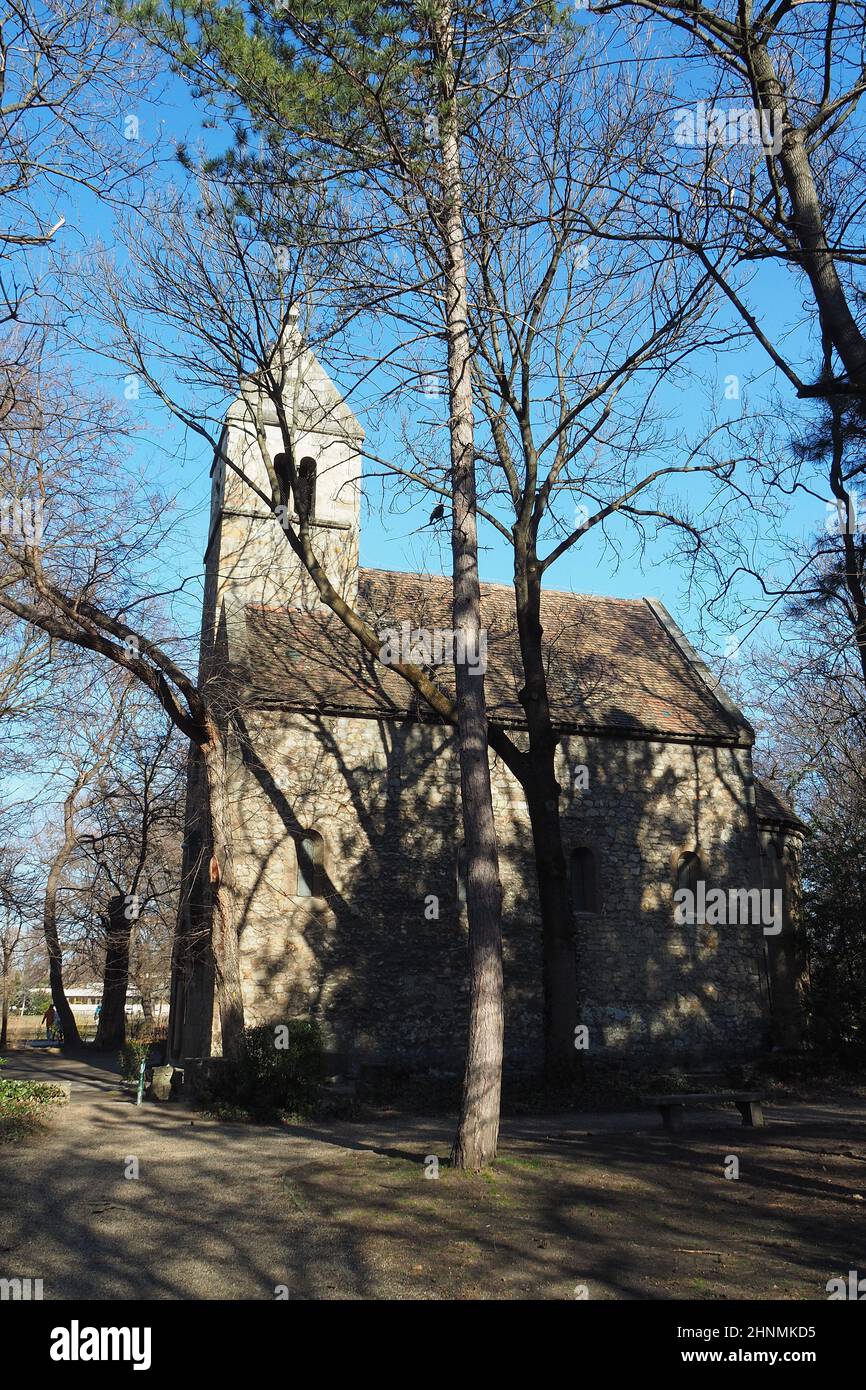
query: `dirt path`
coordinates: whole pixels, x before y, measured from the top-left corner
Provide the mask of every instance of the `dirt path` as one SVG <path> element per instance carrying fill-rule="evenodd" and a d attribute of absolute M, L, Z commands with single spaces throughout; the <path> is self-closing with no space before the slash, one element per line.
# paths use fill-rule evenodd
<path fill-rule="evenodd" d="M 425 1156 L 447 1157 L 451 1123 L 400 1118 L 280 1128 L 217 1124 L 179 1106 L 133 1105 L 121 1092 L 113 1068 L 101 1061 L 14 1053 L 5 1074 L 70 1081 L 71 1098 L 47 1131 L 21 1145 L 0 1147 L 0 1276 L 43 1278 L 45 1298 L 273 1298 L 279 1285 L 293 1298 L 575 1298 L 584 1286 L 589 1298 L 826 1298 L 826 1280 L 855 1268 L 866 1273 L 866 1113 L 861 1104 L 768 1108 L 768 1129 L 743 1130 L 733 1109 L 697 1117 L 683 1136 L 668 1138 L 647 1115 L 536 1118 L 507 1122 L 500 1163 L 486 1176 L 467 1178 L 441 1167 L 439 1179 L 425 1178 Z M 723 1176 L 729 1155 L 739 1158 L 739 1179 Z"/>

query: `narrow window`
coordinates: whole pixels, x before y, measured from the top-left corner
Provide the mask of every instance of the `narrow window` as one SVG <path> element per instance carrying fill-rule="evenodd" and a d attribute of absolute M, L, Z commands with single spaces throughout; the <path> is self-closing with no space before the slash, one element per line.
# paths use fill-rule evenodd
<path fill-rule="evenodd" d="M 297 861 L 297 880 L 296 895 L 300 897 L 323 896 L 322 878 L 323 852 L 323 839 L 317 832 L 309 831 L 296 841 Z"/>
<path fill-rule="evenodd" d="M 316 461 L 310 457 L 303 457 L 298 465 L 296 491 L 298 515 L 303 519 L 311 520 L 315 517 L 316 505 Z"/>
<path fill-rule="evenodd" d="M 467 862 L 465 844 L 458 846 L 456 869 L 456 887 L 458 908 L 465 908 L 467 901 Z"/>
<path fill-rule="evenodd" d="M 697 901 L 698 883 L 702 876 L 702 866 L 700 858 L 695 852 L 688 851 L 681 854 L 677 860 L 676 873 L 676 891 L 686 890 L 691 896 L 681 904 L 684 913 L 682 920 L 684 924 L 695 924 L 697 920 Z"/>
<path fill-rule="evenodd" d="M 676 890 L 684 889 L 696 895 L 698 882 L 701 877 L 702 866 L 699 856 L 694 852 L 689 851 L 681 854 L 677 862 L 676 877 Z"/>
<path fill-rule="evenodd" d="M 578 847 L 571 853 L 570 868 L 570 878 L 573 909 L 575 913 L 593 913 L 598 911 L 595 858 L 591 849 L 584 847 Z"/>
<path fill-rule="evenodd" d="M 766 866 L 766 874 L 767 884 L 770 889 L 774 889 L 783 885 L 783 877 L 782 864 L 777 846 L 774 841 L 770 840 L 765 843 L 764 850 L 764 855 Z"/>

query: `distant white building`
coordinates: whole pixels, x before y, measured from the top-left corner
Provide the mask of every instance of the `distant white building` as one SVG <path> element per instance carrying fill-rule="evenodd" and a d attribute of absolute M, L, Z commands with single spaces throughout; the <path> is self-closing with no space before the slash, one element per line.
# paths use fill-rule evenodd
<path fill-rule="evenodd" d="M 102 983 L 92 983 L 66 988 L 65 992 L 68 1003 L 75 1014 L 84 1017 L 94 1018 L 97 1007 L 101 1004 L 103 989 Z M 128 1016 L 135 1017 L 143 1016 L 140 991 L 128 990 L 125 1011 Z M 153 1003 L 153 1014 L 160 1021 L 167 1012 L 168 1007 L 167 1000 L 156 998 Z M 45 994 L 50 995 L 50 985 L 44 984 L 29 991 L 29 997 Z"/>

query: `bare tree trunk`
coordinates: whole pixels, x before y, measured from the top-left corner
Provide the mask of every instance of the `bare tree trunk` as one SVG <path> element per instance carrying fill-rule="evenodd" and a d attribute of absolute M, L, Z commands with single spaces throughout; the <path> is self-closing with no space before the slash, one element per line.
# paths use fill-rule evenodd
<path fill-rule="evenodd" d="M 126 1014 L 125 1010 L 128 987 L 130 941 L 132 922 L 126 918 L 126 900 L 118 895 L 110 900 L 108 906 L 108 922 L 102 1003 L 95 1044 L 99 1050 L 118 1050 L 122 1048 L 126 1038 Z"/>
<path fill-rule="evenodd" d="M 6 1049 L 7 1044 L 9 1004 L 9 985 L 10 963 L 4 952 L 0 967 L 2 971 L 2 981 L 0 981 L 0 1050 Z"/>
<path fill-rule="evenodd" d="M 852 313 L 827 240 L 822 207 L 803 132 L 791 125 L 785 93 L 765 44 L 754 43 L 749 46 L 749 60 L 754 77 L 757 104 L 772 117 L 771 131 L 782 136 L 778 158 L 792 210 L 791 228 L 801 248 L 803 268 L 809 279 L 819 312 L 821 327 L 834 346 L 852 382 L 866 390 L 866 341 Z"/>
<path fill-rule="evenodd" d="M 533 750 L 531 775 L 525 789 L 533 839 L 542 923 L 545 1075 L 552 1083 L 568 1080 L 576 1069 L 575 1028 L 578 1012 L 575 932 L 567 863 L 563 845 L 558 800 L 561 790 L 555 775 L 554 748 Z"/>
<path fill-rule="evenodd" d="M 866 687 L 866 594 L 863 583 L 863 556 L 851 523 L 852 506 L 856 509 L 856 493 L 852 493 L 846 485 L 844 466 L 845 433 L 842 412 L 836 401 L 831 401 L 829 406 L 831 417 L 831 454 L 829 479 L 830 487 L 841 513 L 840 539 L 845 561 L 844 573 L 850 604 L 850 618 L 863 682 Z"/>
<path fill-rule="evenodd" d="M 459 661 L 455 667 L 464 842 L 466 850 L 470 972 L 470 1018 L 461 1112 L 451 1160 L 456 1168 L 479 1169 L 494 1159 L 498 1140 L 504 1032 L 500 881 L 489 763 L 484 674 Z M 478 566 L 474 433 L 467 305 L 467 278 L 463 232 L 462 185 L 454 98 L 450 87 L 454 69 L 450 5 L 445 1 L 433 19 L 435 45 L 444 70 L 441 158 L 442 226 L 445 243 L 445 284 L 448 357 L 452 488 L 453 619 L 455 631 L 466 634 L 466 650 L 480 652 L 481 617 Z"/>
<path fill-rule="evenodd" d="M 557 741 L 552 724 L 542 643 L 541 605 L 541 571 L 533 547 L 527 543 L 519 524 L 515 531 L 515 591 L 518 628 L 525 685 L 518 695 L 526 715 L 529 735 L 528 769 L 523 781 L 532 830 L 542 922 L 545 1074 L 553 1082 L 567 1080 L 575 1068 L 574 1032 L 577 1013 L 577 993 L 574 926 L 568 870 L 562 839 L 560 804 L 561 789 L 556 776 L 555 760 Z"/>
<path fill-rule="evenodd" d="M 214 999 L 211 892 L 207 871 L 211 853 L 209 832 L 202 833 L 208 818 L 204 763 L 199 745 L 192 745 L 186 814 L 186 836 L 176 929 L 172 954 L 172 985 L 169 1022 L 169 1052 L 175 1057 L 207 1055 L 213 1024 L 213 1003 Z"/>
<path fill-rule="evenodd" d="M 239 926 L 233 869 L 230 811 L 228 796 L 225 741 L 213 720 L 208 724 L 209 741 L 201 747 L 207 783 L 210 814 L 211 849 L 210 870 L 212 913 L 211 935 L 217 1000 L 220 1022 L 223 1056 L 237 1056 L 244 1048 L 244 1004 L 240 969 Z"/>
<path fill-rule="evenodd" d="M 65 1046 L 81 1046 L 81 1040 L 73 1013 L 66 998 L 63 981 L 62 954 L 57 927 L 57 894 L 63 871 L 75 847 L 76 837 L 74 822 L 74 803 L 78 788 L 66 798 L 64 805 L 64 841 L 51 864 L 45 890 L 43 914 L 43 929 L 49 961 L 49 977 L 52 999 L 62 1027 Z"/>

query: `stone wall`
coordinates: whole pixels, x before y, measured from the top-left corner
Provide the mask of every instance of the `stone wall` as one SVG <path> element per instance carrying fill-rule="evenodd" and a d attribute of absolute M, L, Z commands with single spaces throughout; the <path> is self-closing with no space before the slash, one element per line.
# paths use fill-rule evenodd
<path fill-rule="evenodd" d="M 458 765 L 449 731 L 408 721 L 315 717 L 260 710 L 247 714 L 248 752 L 232 766 L 237 880 L 243 903 L 242 957 L 249 1022 L 262 1022 L 311 1013 L 322 1021 L 331 1049 L 357 1062 L 459 1069 L 466 1027 L 466 920 L 458 896 L 456 850 L 460 841 Z M 646 1062 L 748 1053 L 767 1035 L 767 1000 L 760 926 L 674 926 L 673 907 L 675 864 L 681 851 L 697 851 L 712 886 L 745 887 L 761 882 L 749 750 L 619 738 L 567 738 L 560 763 L 567 850 L 588 846 L 595 855 L 598 911 L 577 917 L 580 1000 L 575 1019 L 589 1026 L 589 1058 L 630 1058 Z M 494 762 L 494 790 L 503 882 L 507 1054 L 514 1065 L 535 1067 L 541 1056 L 541 943 L 530 829 L 520 788 L 505 769 Z M 314 897 L 298 896 L 296 840 L 309 829 L 320 833 L 324 848 L 320 893 Z"/>
<path fill-rule="evenodd" d="M 701 876 L 709 887 L 729 890 L 761 883 L 749 749 L 738 747 L 712 747 L 671 742 L 574 738 L 566 740 L 559 777 L 567 787 L 570 768 L 583 764 L 588 768 L 589 787 L 571 796 L 566 814 L 568 848 L 584 845 L 594 848 L 598 864 L 599 914 L 578 917 L 578 972 L 582 985 L 581 1019 L 590 1029 L 590 1046 L 600 1054 L 678 1056 L 691 1060 L 750 1052 L 761 1045 L 767 1037 L 767 995 L 762 975 L 763 937 L 760 925 L 676 925 L 673 898 L 678 857 L 690 851 L 700 857 Z"/>

